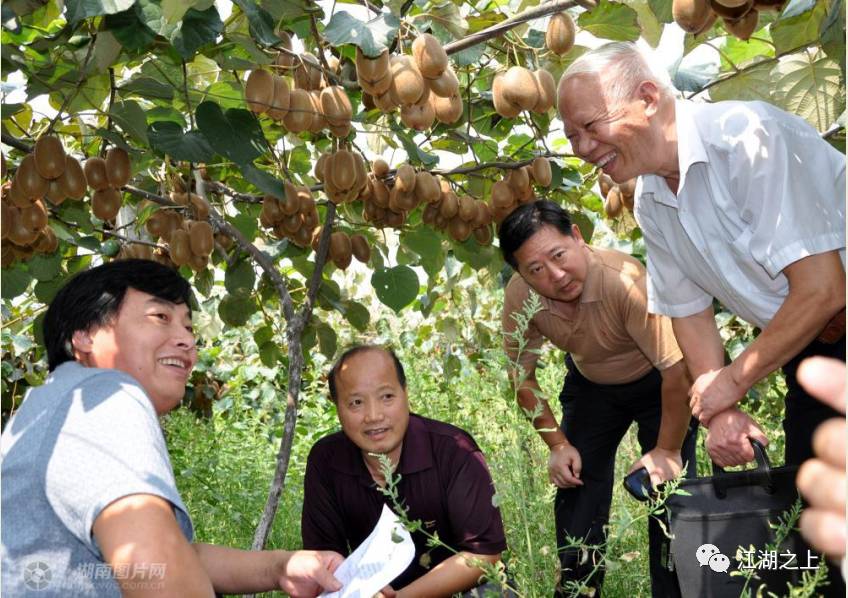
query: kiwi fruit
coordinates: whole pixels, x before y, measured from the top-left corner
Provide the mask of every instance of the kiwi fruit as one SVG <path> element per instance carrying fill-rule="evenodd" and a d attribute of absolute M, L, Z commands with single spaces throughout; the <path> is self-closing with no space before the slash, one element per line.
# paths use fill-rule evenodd
<path fill-rule="evenodd" d="M 458 217 L 454 217 L 448 224 L 448 231 L 451 237 L 458 242 L 462 242 L 466 240 L 470 237 L 472 230 L 468 222 Z"/>
<path fill-rule="evenodd" d="M 350 122 L 352 115 L 352 107 L 349 99 L 344 89 L 340 86 L 329 86 L 320 91 L 320 99 L 322 111 L 327 120 L 330 125 L 340 126 Z"/>
<path fill-rule="evenodd" d="M 174 203 L 178 205 L 184 206 L 188 206 L 190 202 L 189 194 L 186 192 L 181 192 L 174 190 L 169 193 L 169 199 Z"/>
<path fill-rule="evenodd" d="M 463 101 L 457 92 L 448 98 L 441 97 L 434 94 L 431 98 L 435 114 L 435 118 L 441 123 L 450 124 L 457 122 L 462 115 L 463 111 Z"/>
<path fill-rule="evenodd" d="M 312 124 L 313 116 L 313 106 L 308 91 L 301 89 L 291 89 L 289 97 L 289 110 L 285 115 L 283 122 L 286 129 L 293 133 L 299 133 L 308 130 Z"/>
<path fill-rule="evenodd" d="M 259 114 L 267 112 L 271 106 L 272 100 L 274 96 L 275 86 L 274 76 L 268 71 L 260 69 L 254 69 L 248 77 L 245 88 L 245 99 L 249 109 L 253 112 Z"/>
<path fill-rule="evenodd" d="M 756 8 L 752 8 L 747 14 L 738 20 L 734 21 L 723 19 L 725 29 L 739 39 L 744 41 L 748 40 L 757 28 L 759 17 L 759 13 Z"/>
<path fill-rule="evenodd" d="M 710 30 L 711 30 L 718 18 L 717 14 L 711 10 L 708 17 L 706 22 L 703 26 L 699 31 L 693 33 L 694 36 L 697 36 Z"/>
<path fill-rule="evenodd" d="M 312 236 L 312 229 L 302 226 L 290 236 L 293 243 L 302 248 L 306 248 L 310 243 Z"/>
<path fill-rule="evenodd" d="M 391 57 L 390 64 L 392 79 L 389 91 L 398 101 L 401 105 L 417 103 L 424 92 L 425 86 L 424 80 L 414 61 L 410 56 L 404 55 L 400 55 Z"/>
<path fill-rule="evenodd" d="M 339 139 L 346 139 L 349 135 L 352 129 L 351 123 L 347 122 L 340 126 L 330 125 L 329 128 L 330 131 L 333 136 Z"/>
<path fill-rule="evenodd" d="M 12 221 L 16 214 L 15 209 L 4 200 L 0 202 L 0 238 L 6 239 L 8 236 L 12 226 Z"/>
<path fill-rule="evenodd" d="M 15 206 L 19 208 L 25 208 L 30 206 L 33 201 L 22 192 L 20 183 L 18 182 L 17 173 L 11 183 L 7 194 L 8 200 Z"/>
<path fill-rule="evenodd" d="M 635 193 L 637 180 L 636 178 L 632 178 L 628 180 L 619 184 L 619 188 L 622 196 L 628 196 L 632 198 Z"/>
<path fill-rule="evenodd" d="M 430 79 L 434 79 L 439 77 L 444 72 L 448 65 L 448 57 L 445 51 L 437 39 L 430 34 L 424 33 L 416 38 L 412 45 L 412 53 L 419 70 L 423 77 Z"/>
<path fill-rule="evenodd" d="M 411 105 L 403 105 L 401 109 L 401 120 L 403 124 L 412 129 L 419 131 L 424 131 L 432 126 L 436 118 L 435 109 L 432 103 L 427 99 Z"/>
<path fill-rule="evenodd" d="M 389 171 L 389 165 L 385 160 L 381 158 L 376 158 L 372 164 L 372 172 L 376 177 L 381 178 L 385 177 Z"/>
<path fill-rule="evenodd" d="M 78 200 L 85 196 L 87 181 L 83 169 L 78 160 L 66 154 L 65 159 L 65 167 L 62 176 L 58 179 L 67 198 Z"/>
<path fill-rule="evenodd" d="M 381 111 L 385 113 L 388 113 L 396 109 L 400 104 L 395 99 L 389 88 L 387 91 L 381 94 L 374 95 L 374 102 L 376 107 Z"/>
<path fill-rule="evenodd" d="M 710 6 L 714 13 L 719 16 L 729 20 L 738 20 L 745 16 L 753 6 L 753 0 L 746 0 L 741 4 L 736 4 L 736 0 L 725 0 L 725 2 L 734 2 L 733 6 L 727 4 L 721 3 L 717 0 L 709 0 Z"/>
<path fill-rule="evenodd" d="M 459 203 L 457 215 L 460 219 L 466 222 L 470 222 L 475 218 L 477 211 L 476 205 L 474 199 L 466 194 L 459 197 Z"/>
<path fill-rule="evenodd" d="M 523 168 L 513 168 L 510 172 L 506 180 L 513 192 L 517 195 L 530 186 L 530 183 L 528 171 Z"/>
<path fill-rule="evenodd" d="M 378 57 L 369 57 L 364 55 L 359 47 L 356 47 L 355 64 L 356 68 L 357 78 L 360 84 L 365 83 L 372 86 L 377 82 L 385 78 L 389 71 L 390 58 L 388 50 L 384 50 Z"/>
<path fill-rule="evenodd" d="M 716 0 L 716 2 L 727 8 L 738 8 L 749 4 L 748 0 Z"/>
<path fill-rule="evenodd" d="M 441 197 L 441 191 L 438 182 L 434 176 L 424 170 L 416 174 L 416 182 L 414 186 L 414 192 L 416 199 L 420 202 L 431 204 L 439 201 Z"/>
<path fill-rule="evenodd" d="M 350 237 L 345 233 L 341 231 L 336 231 L 331 234 L 330 240 L 329 255 L 334 264 L 340 269 L 344 270 L 350 265 L 352 256 L 352 245 Z"/>
<path fill-rule="evenodd" d="M 16 208 L 12 208 L 14 215 L 10 218 L 11 222 L 8 238 L 14 244 L 22 247 L 27 246 L 33 242 L 38 236 L 40 231 L 37 229 L 32 229 L 26 226 L 22 217 L 22 210 Z"/>
<path fill-rule="evenodd" d="M 529 69 L 519 66 L 513 66 L 508 69 L 504 75 L 503 82 L 503 91 L 505 99 L 511 103 L 525 110 L 532 110 L 539 101 L 540 94 L 533 74 Z"/>
<path fill-rule="evenodd" d="M 59 244 L 58 239 L 53 231 L 50 227 L 45 226 L 40 232 L 33 245 L 34 249 L 38 252 L 44 254 L 51 254 L 55 252 Z"/>
<path fill-rule="evenodd" d="M 288 235 L 292 235 L 300 229 L 302 225 L 302 217 L 299 213 L 295 213 L 295 214 L 284 216 L 281 222 L 282 226 Z"/>
<path fill-rule="evenodd" d="M 386 225 L 392 228 L 398 228 L 402 227 L 406 220 L 406 214 L 403 212 L 396 212 L 391 210 L 387 210 L 385 216 L 385 221 Z"/>
<path fill-rule="evenodd" d="M 560 56 L 565 54 L 574 46 L 575 32 L 575 25 L 573 20 L 569 14 L 565 12 L 561 12 L 553 15 L 550 19 L 546 33 L 545 39 L 546 47 L 551 51 Z"/>
<path fill-rule="evenodd" d="M 51 204 L 57 206 L 62 204 L 67 197 L 61 184 L 61 180 L 59 178 L 48 181 L 48 189 L 44 196 Z"/>
<path fill-rule="evenodd" d="M 488 225 L 480 227 L 473 230 L 473 235 L 476 241 L 481 245 L 489 245 L 492 241 L 493 237 L 492 228 Z"/>
<path fill-rule="evenodd" d="M 267 108 L 267 113 L 269 117 L 278 122 L 282 122 L 288 113 L 290 105 L 290 96 L 291 92 L 287 81 L 282 77 L 276 75 L 272 77 L 272 87 L 273 85 L 272 95 Z"/>
<path fill-rule="evenodd" d="M 308 91 L 320 88 L 322 76 L 322 72 L 320 68 L 318 59 L 311 52 L 304 52 L 295 58 L 294 78 L 296 87 L 300 89 Z"/>
<path fill-rule="evenodd" d="M 672 0 L 672 15 L 675 22 L 685 31 L 689 33 L 696 33 L 700 31 L 706 23 L 712 13 L 708 0 Z"/>
<path fill-rule="evenodd" d="M 112 147 L 107 152 L 105 162 L 107 177 L 110 185 L 114 188 L 119 189 L 128 184 L 131 177 L 131 165 L 129 157 L 127 153 L 124 149 L 117 147 Z"/>
<path fill-rule="evenodd" d="M 416 174 L 414 168 L 408 164 L 403 163 L 397 168 L 395 178 L 395 187 L 399 189 L 400 192 L 413 192 L 416 184 Z"/>
<path fill-rule="evenodd" d="M 536 104 L 531 110 L 537 113 L 543 113 L 554 107 L 556 98 L 556 86 L 553 77 L 550 72 L 544 69 L 539 69 L 533 72 L 533 76 L 539 91 L 539 99 Z"/>
<path fill-rule="evenodd" d="M 93 190 L 98 191 L 104 190 L 110 186 L 105 162 L 102 158 L 96 157 L 87 159 L 84 165 L 84 173 L 88 184 Z"/>
<path fill-rule="evenodd" d="M 492 211 L 488 203 L 482 200 L 477 200 L 477 213 L 472 223 L 472 228 L 477 228 L 491 224 L 493 217 Z"/>
<path fill-rule="evenodd" d="M 300 209 L 300 199 L 298 195 L 297 187 L 288 181 L 284 181 L 284 195 L 282 199 L 277 201 L 280 209 L 280 213 L 278 218 L 275 218 L 275 222 L 281 220 L 283 216 L 286 216 L 296 214 Z"/>
<path fill-rule="evenodd" d="M 494 77 L 492 85 L 493 105 L 497 113 L 504 118 L 515 118 L 521 111 L 521 107 L 514 104 L 506 98 L 505 91 L 504 74 L 498 74 Z"/>
<path fill-rule="evenodd" d="M 300 213 L 305 214 L 311 213 L 315 211 L 315 201 L 308 187 L 304 186 L 295 187 L 298 200 L 298 209 Z"/>
<path fill-rule="evenodd" d="M 206 269 L 209 263 L 209 259 L 208 255 L 201 255 L 192 253 L 189 258 L 187 263 L 194 272 L 200 272 Z"/>
<path fill-rule="evenodd" d="M 203 198 L 195 194 L 190 194 L 190 201 L 194 214 L 196 220 L 208 220 L 210 211 L 209 203 Z"/>
<path fill-rule="evenodd" d="M 372 81 L 368 81 L 364 79 L 360 79 L 360 87 L 368 94 L 369 94 L 375 98 L 388 92 L 392 82 L 392 77 L 391 72 L 387 70 L 385 74 L 379 79 Z M 376 100 L 372 100 L 373 104 L 378 107 Z"/>
<path fill-rule="evenodd" d="M 551 184 L 552 178 L 552 172 L 550 163 L 548 159 L 544 157 L 537 157 L 531 164 L 533 178 L 540 186 L 547 187 Z"/>
<path fill-rule="evenodd" d="M 367 241 L 363 235 L 359 234 L 353 234 L 350 238 L 353 256 L 361 263 L 367 263 L 370 259 L 371 252 Z"/>
<path fill-rule="evenodd" d="M 22 160 L 16 172 L 13 184 L 18 186 L 18 190 L 22 196 L 30 200 L 43 197 L 48 187 L 48 180 L 44 178 L 39 174 L 35 164 L 35 159 L 33 154 L 28 154 Z"/>
<path fill-rule="evenodd" d="M 372 203 L 381 208 L 387 208 L 389 199 L 389 189 L 383 181 L 379 180 L 375 180 L 373 183 L 373 190 Z"/>
<path fill-rule="evenodd" d="M 30 207 L 21 210 L 19 217 L 24 226 L 32 230 L 41 231 L 47 224 L 48 220 L 48 216 L 46 208 L 41 200 L 35 200 Z"/>
<path fill-rule="evenodd" d="M 286 30 L 278 30 L 274 32 L 281 41 L 278 46 L 287 50 L 291 51 L 293 47 L 291 36 Z M 276 62 L 280 66 L 284 68 L 290 68 L 294 63 L 294 56 L 288 53 L 281 51 L 278 56 Z M 282 57 L 284 55 L 287 59 Z"/>
<path fill-rule="evenodd" d="M 500 209 L 504 209 L 515 204 L 516 200 L 515 194 L 509 184 L 506 181 L 502 180 L 494 183 L 491 190 L 491 198 L 492 206 Z"/>
<path fill-rule="evenodd" d="M 65 166 L 65 152 L 61 142 L 57 137 L 51 136 L 43 136 L 36 142 L 33 153 L 36 169 L 41 177 L 49 180 L 58 178 L 64 172 Z"/>
<path fill-rule="evenodd" d="M 92 196 L 92 211 L 97 218 L 106 221 L 110 221 L 116 217 L 121 207 L 121 196 L 120 192 L 108 186 L 107 188 L 96 191 Z"/>
<path fill-rule="evenodd" d="M 181 228 L 172 232 L 169 243 L 170 251 L 170 256 L 175 265 L 180 266 L 188 264 L 192 256 L 189 233 Z"/>
<path fill-rule="evenodd" d="M 163 232 L 167 224 L 168 218 L 165 211 L 159 210 L 150 215 L 145 224 L 146 231 L 154 238 L 157 238 L 163 236 Z"/>
<path fill-rule="evenodd" d="M 616 185 L 612 178 L 608 175 L 602 172 L 598 177 L 598 182 L 601 196 L 606 197 L 612 187 Z"/>
<path fill-rule="evenodd" d="M 621 213 L 622 209 L 621 193 L 619 188 L 617 185 L 612 187 L 606 196 L 604 203 L 604 208 L 606 215 L 610 218 L 616 218 Z"/>
<path fill-rule="evenodd" d="M 459 199 L 453 191 L 449 191 L 448 193 L 443 193 L 439 209 L 439 214 L 446 219 L 451 219 L 455 217 L 459 210 Z"/>
<path fill-rule="evenodd" d="M 459 92 L 459 82 L 456 73 L 452 67 L 448 65 L 444 72 L 437 79 L 428 79 L 427 82 L 432 93 L 440 97 L 449 97 Z"/>
<path fill-rule="evenodd" d="M 350 152 L 346 150 L 339 150 L 332 155 L 332 166 L 329 170 L 328 177 L 334 187 L 342 191 L 346 191 L 352 189 L 357 179 L 354 155 Z"/>
<path fill-rule="evenodd" d="M 325 167 L 330 154 L 322 153 L 314 164 L 313 173 L 316 179 L 320 182 L 325 182 Z"/>

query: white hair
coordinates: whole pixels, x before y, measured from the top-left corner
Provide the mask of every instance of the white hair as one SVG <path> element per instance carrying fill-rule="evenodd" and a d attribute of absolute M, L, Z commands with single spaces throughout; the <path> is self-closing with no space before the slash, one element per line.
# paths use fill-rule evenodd
<path fill-rule="evenodd" d="M 661 94 L 671 97 L 679 94 L 672 84 L 667 71 L 657 67 L 633 42 L 611 42 L 587 52 L 578 58 L 566 69 L 559 83 L 560 91 L 565 81 L 579 75 L 596 75 L 599 79 L 603 76 L 605 96 L 612 102 L 624 101 L 630 98 L 642 82 L 651 80 L 659 89 Z"/>

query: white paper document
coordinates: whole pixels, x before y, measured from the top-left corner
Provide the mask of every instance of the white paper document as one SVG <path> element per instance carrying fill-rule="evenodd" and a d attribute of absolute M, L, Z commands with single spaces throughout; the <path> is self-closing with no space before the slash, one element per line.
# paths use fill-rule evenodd
<path fill-rule="evenodd" d="M 410 535 L 398 518 L 385 504 L 381 516 L 372 532 L 340 566 L 333 574 L 343 584 L 343 588 L 336 592 L 326 592 L 321 594 L 321 598 L 371 598 L 407 568 L 414 558 L 415 547 Z"/>

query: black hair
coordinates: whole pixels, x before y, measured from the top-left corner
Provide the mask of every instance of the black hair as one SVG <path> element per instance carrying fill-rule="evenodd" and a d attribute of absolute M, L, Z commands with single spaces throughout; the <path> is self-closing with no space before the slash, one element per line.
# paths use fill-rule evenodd
<path fill-rule="evenodd" d="M 385 353 L 389 355 L 393 362 L 398 380 L 402 388 L 406 390 L 406 378 L 404 368 L 393 349 L 377 345 L 355 345 L 344 352 L 335 363 L 329 372 L 328 377 L 328 382 L 330 397 L 333 402 L 337 403 L 338 396 L 337 394 L 336 377 L 339 371 L 346 361 L 357 354 L 368 351 L 377 351 Z"/>
<path fill-rule="evenodd" d="M 88 331 L 108 324 L 119 310 L 128 287 L 175 304 L 185 304 L 191 309 L 195 300 L 189 283 L 173 269 L 151 260 L 129 259 L 113 261 L 80 273 L 70 279 L 56 295 L 46 313 L 43 326 L 44 337 L 50 372 L 66 361 L 73 361 L 72 336 L 77 331 Z"/>
<path fill-rule="evenodd" d="M 548 200 L 540 200 L 519 206 L 504 219 L 499 228 L 498 233 L 500 249 L 505 260 L 513 269 L 518 270 L 518 266 L 514 255 L 526 241 L 544 226 L 548 225 L 552 226 L 565 235 L 572 236 L 572 223 L 568 212 L 556 203 Z"/>

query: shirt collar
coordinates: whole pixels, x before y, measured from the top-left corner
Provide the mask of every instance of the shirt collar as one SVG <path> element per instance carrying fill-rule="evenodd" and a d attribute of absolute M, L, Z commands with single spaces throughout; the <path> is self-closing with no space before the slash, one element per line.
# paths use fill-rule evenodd
<path fill-rule="evenodd" d="M 675 122 L 677 141 L 678 165 L 680 176 L 678 192 L 684 188 L 686 178 L 689 170 L 694 164 L 708 161 L 708 157 L 705 149 L 693 115 L 695 103 L 685 100 L 675 100 Z M 654 200 L 676 208 L 678 204 L 676 195 L 668 192 L 664 179 L 657 175 L 650 174 L 639 177 L 639 187 L 637 195 L 641 198 L 644 194 L 651 194 Z"/>
<path fill-rule="evenodd" d="M 403 475 L 425 470 L 433 466 L 432 449 L 430 437 L 425 422 L 420 416 L 410 413 L 409 422 L 403 442 L 400 461 L 397 472 Z M 330 465 L 336 471 L 344 474 L 362 478 L 366 485 L 373 485 L 373 480 L 365 465 L 360 449 L 341 431 L 343 450 L 335 456 Z"/>

